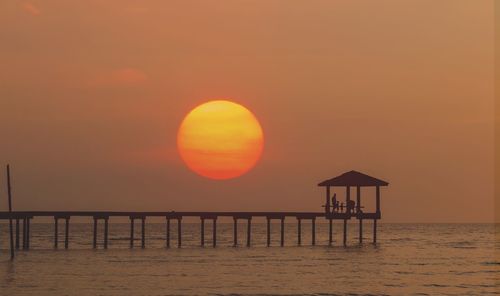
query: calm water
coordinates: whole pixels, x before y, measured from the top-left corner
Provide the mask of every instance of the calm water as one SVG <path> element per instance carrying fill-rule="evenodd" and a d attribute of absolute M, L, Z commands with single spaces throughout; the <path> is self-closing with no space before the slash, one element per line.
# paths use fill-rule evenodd
<path fill-rule="evenodd" d="M 366 243 L 359 247 L 357 241 L 357 227 L 350 223 L 349 248 L 341 247 L 341 224 L 335 224 L 335 246 L 327 247 L 327 224 L 317 225 L 317 247 L 310 247 L 310 225 L 303 225 L 303 247 L 296 247 L 296 224 L 286 224 L 286 247 L 279 247 L 279 225 L 273 225 L 273 247 L 266 248 L 265 224 L 252 224 L 252 248 L 232 247 L 232 224 L 218 223 L 218 248 L 199 248 L 199 224 L 187 224 L 183 225 L 183 249 L 165 249 L 164 224 L 147 224 L 147 249 L 128 249 L 129 224 L 110 224 L 109 250 L 92 250 L 92 224 L 71 224 L 70 250 L 52 250 L 53 229 L 51 224 L 32 224 L 32 249 L 28 252 L 19 251 L 14 263 L 8 261 L 7 224 L 1 224 L 0 295 L 203 295 L 207 294 L 268 295 L 313 295 L 376 294 L 399 295 L 404 294 L 427 295 L 487 295 L 499 293 L 500 277 L 499 241 L 495 242 L 495 226 L 491 224 L 379 224 L 379 243 L 376 247 L 369 243 L 371 236 L 371 224 L 365 224 Z M 243 221 L 240 225 L 240 244 L 244 245 L 246 227 Z M 207 247 L 211 242 L 211 223 L 206 223 Z M 172 246 L 176 245 L 176 226 L 174 222 L 172 229 Z M 65 228 L 60 224 L 60 238 Z"/>

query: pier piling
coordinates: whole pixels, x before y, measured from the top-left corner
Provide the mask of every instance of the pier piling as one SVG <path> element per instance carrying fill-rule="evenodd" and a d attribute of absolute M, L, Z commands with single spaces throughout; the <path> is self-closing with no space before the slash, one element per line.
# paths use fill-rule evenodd
<path fill-rule="evenodd" d="M 57 249 L 58 247 L 58 217 L 54 217 L 54 248 Z"/>
<path fill-rule="evenodd" d="M 363 236 L 362 231 L 363 233 L 363 219 L 359 219 L 359 244 L 362 244 L 363 240 Z"/>
<path fill-rule="evenodd" d="M 267 247 L 269 247 L 271 242 L 271 220 L 268 216 L 267 218 Z"/>
<path fill-rule="evenodd" d="M 217 218 L 214 218 L 213 221 L 213 247 L 215 248 L 217 244 Z"/>
<path fill-rule="evenodd" d="M 71 218 L 67 217 L 65 219 L 65 249 L 68 249 L 69 245 L 69 219 Z"/>
<path fill-rule="evenodd" d="M 166 220 L 167 221 L 166 224 L 166 247 L 169 248 L 170 248 L 170 218 L 167 217 Z"/>
<path fill-rule="evenodd" d="M 134 246 L 134 219 L 131 215 L 130 220 L 130 248 L 133 248 Z"/>
<path fill-rule="evenodd" d="M 285 228 L 284 222 L 285 218 L 283 216 L 281 219 L 281 231 L 280 244 L 282 248 L 284 245 L 284 226 Z"/>
<path fill-rule="evenodd" d="M 145 249 L 145 218 L 146 220 L 145 216 L 142 216 L 141 219 L 141 248 Z"/>
<path fill-rule="evenodd" d="M 298 222 L 297 226 L 298 242 L 299 247 L 301 244 L 301 218 L 297 218 L 297 222 Z"/>
<path fill-rule="evenodd" d="M 178 248 L 181 248 L 182 244 L 182 226 L 181 222 L 182 218 L 179 217 L 177 220 L 178 226 Z"/>
<path fill-rule="evenodd" d="M 19 218 L 16 218 L 16 225 L 15 242 L 15 246 L 16 250 L 19 250 L 20 246 L 20 227 Z"/>
<path fill-rule="evenodd" d="M 96 249 L 97 247 L 97 219 L 98 218 L 94 217 L 93 232 L 93 248 Z"/>
<path fill-rule="evenodd" d="M 202 216 L 200 219 L 201 219 L 201 227 L 200 231 L 201 241 L 201 246 L 204 247 L 205 240 L 204 237 L 205 224 L 205 220 Z"/>
<path fill-rule="evenodd" d="M 235 217 L 233 217 L 233 245 L 235 248 L 238 244 L 238 239 L 237 237 L 238 235 L 237 224 L 238 226 L 237 222 L 237 218 Z"/>
<path fill-rule="evenodd" d="M 316 231 L 315 220 L 317 219 L 313 218 L 311 219 L 312 227 L 312 245 L 314 246 L 316 243 Z"/>
<path fill-rule="evenodd" d="M 333 242 L 333 220 L 331 219 L 329 219 L 329 245 L 331 246 Z"/>
<path fill-rule="evenodd" d="M 377 221 L 375 218 L 373 221 L 373 244 L 376 244 L 377 238 Z"/>
<path fill-rule="evenodd" d="M 108 247 L 108 217 L 105 217 L 104 220 L 104 249 L 107 249 Z"/>
<path fill-rule="evenodd" d="M 347 242 L 347 221 L 348 220 L 344 219 L 343 232 L 343 245 L 346 246 Z"/>
<path fill-rule="evenodd" d="M 25 217 L 23 218 L 22 233 L 23 238 L 22 241 L 23 239 L 22 246 L 23 250 L 27 249 L 26 248 L 26 240 L 27 224 L 27 218 Z"/>
<path fill-rule="evenodd" d="M 251 243 L 251 217 L 249 217 L 247 221 L 247 247 L 250 247 Z"/>

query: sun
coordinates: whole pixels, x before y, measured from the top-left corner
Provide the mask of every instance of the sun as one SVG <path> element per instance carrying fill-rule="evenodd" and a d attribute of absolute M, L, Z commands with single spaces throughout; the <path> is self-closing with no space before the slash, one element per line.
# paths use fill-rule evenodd
<path fill-rule="evenodd" d="M 177 145 L 181 158 L 191 170 L 204 177 L 220 180 L 238 177 L 246 173 L 253 168 L 262 155 L 264 143 L 263 131 L 259 122 L 252 112 L 243 106 L 228 100 L 214 100 L 202 104 L 190 111 L 183 120 L 178 131 L 177 140 Z"/>

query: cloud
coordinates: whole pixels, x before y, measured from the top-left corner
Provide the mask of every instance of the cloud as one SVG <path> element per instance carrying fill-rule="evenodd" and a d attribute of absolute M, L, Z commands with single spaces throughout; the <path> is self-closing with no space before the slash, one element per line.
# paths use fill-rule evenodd
<path fill-rule="evenodd" d="M 138 69 L 132 68 L 121 68 L 101 73 L 100 73 L 93 79 L 91 79 L 90 84 L 93 86 L 136 86 L 144 84 L 148 79 L 147 75 L 142 71 Z"/>
<path fill-rule="evenodd" d="M 24 11 L 34 16 L 37 16 L 41 14 L 41 11 L 35 6 L 31 3 L 30 2 L 26 2 L 22 4 L 22 7 Z"/>

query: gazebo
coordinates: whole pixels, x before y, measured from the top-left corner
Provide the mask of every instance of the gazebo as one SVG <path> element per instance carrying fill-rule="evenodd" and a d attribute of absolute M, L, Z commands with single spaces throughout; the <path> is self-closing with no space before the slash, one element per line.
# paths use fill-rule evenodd
<path fill-rule="evenodd" d="M 373 219 L 373 242 L 376 243 L 376 234 L 377 220 L 381 218 L 380 201 L 380 187 L 389 186 L 388 182 L 367 175 L 356 171 L 350 171 L 336 177 L 323 181 L 317 185 L 321 187 L 326 187 L 325 212 L 325 218 L 329 220 L 330 224 L 330 234 L 332 227 L 332 220 L 344 220 L 344 244 L 346 244 L 347 226 L 347 221 L 354 217 L 359 220 L 359 240 L 362 244 L 362 223 L 363 219 Z M 375 212 L 364 212 L 361 203 L 361 187 L 375 187 L 376 191 L 375 202 Z M 333 198 L 330 193 L 332 187 L 346 187 L 345 203 L 337 200 L 336 195 Z M 351 200 L 351 187 L 356 187 L 356 201 Z"/>

